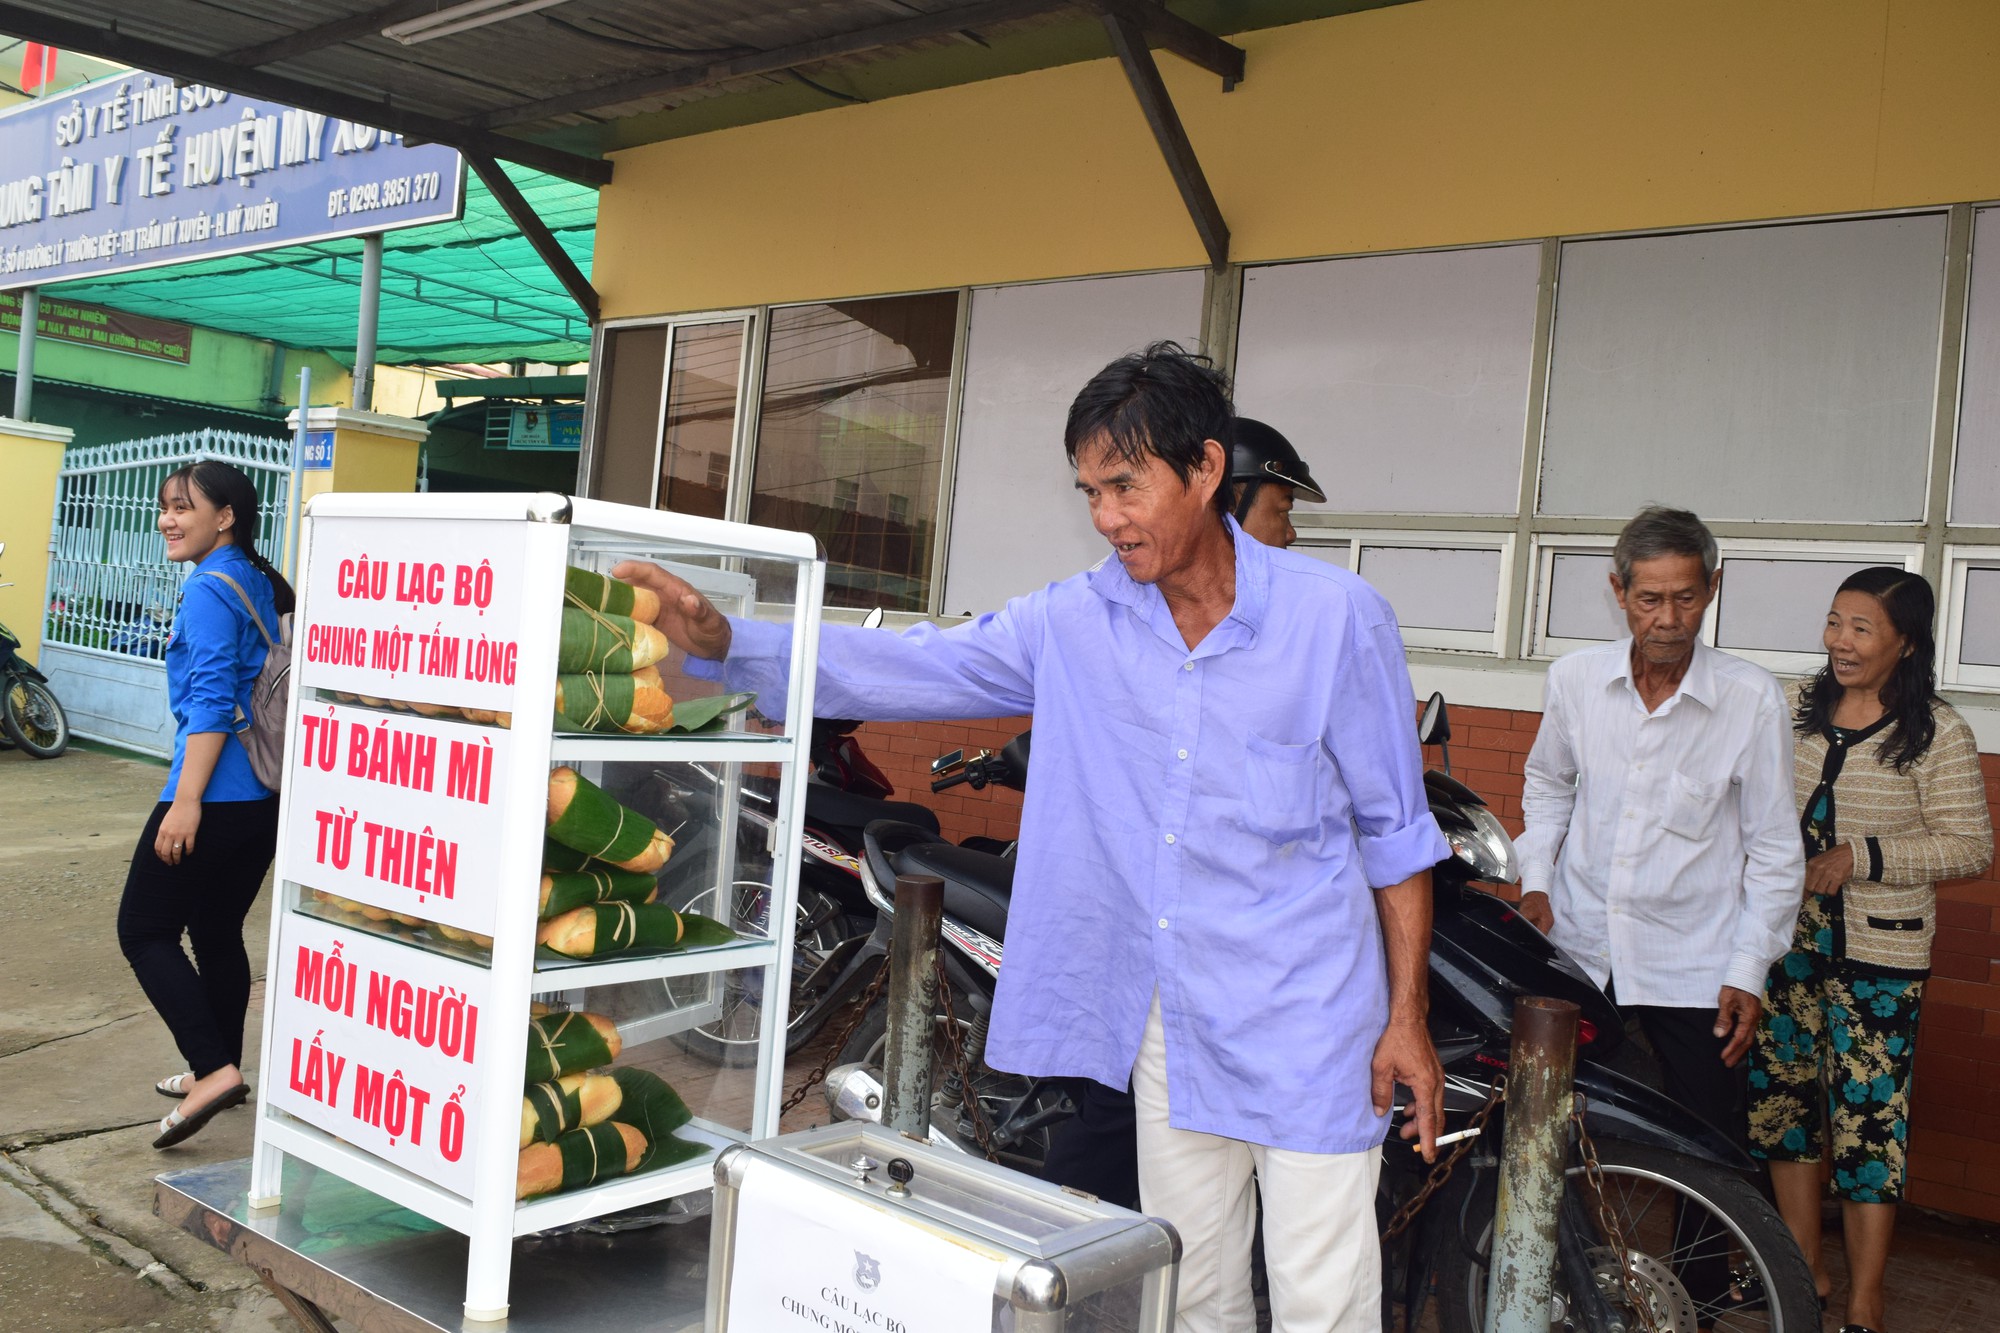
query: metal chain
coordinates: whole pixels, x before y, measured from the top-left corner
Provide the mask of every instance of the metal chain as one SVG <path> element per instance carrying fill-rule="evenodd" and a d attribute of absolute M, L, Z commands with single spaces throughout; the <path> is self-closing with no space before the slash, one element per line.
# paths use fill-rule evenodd
<path fill-rule="evenodd" d="M 1455 1166 L 1479 1141 L 1479 1135 L 1468 1135 L 1435 1164 L 1420 1189 L 1394 1213 L 1381 1232 L 1381 1240 L 1386 1242 L 1396 1237 L 1410 1225 L 1428 1201 L 1449 1179 Z M 1491 1085 L 1487 1101 L 1474 1115 L 1468 1125 L 1468 1129 L 1483 1130 L 1485 1123 L 1505 1097 L 1505 1080 L 1496 1077 Z"/>
<path fill-rule="evenodd" d="M 959 1077 L 961 1103 L 973 1126 L 978 1145 L 988 1161 L 997 1163 L 999 1159 L 991 1141 L 991 1132 L 974 1091 L 972 1075 L 963 1046 L 951 994 L 951 986 L 940 957 L 936 966 L 936 978 L 945 1021 L 944 1028 L 953 1066 Z"/>
<path fill-rule="evenodd" d="M 1660 1333 L 1651 1302 L 1644 1298 L 1634 1271 L 1628 1244 L 1609 1199 L 1602 1168 L 1594 1143 L 1585 1126 L 1587 1100 L 1584 1094 L 1576 1093 L 1570 1118 L 1575 1128 L 1586 1177 L 1598 1200 L 1598 1218 L 1605 1237 L 1610 1242 L 1620 1273 L 1620 1284 L 1628 1304 L 1644 1333 Z"/>
<path fill-rule="evenodd" d="M 852 1034 L 861 1023 L 877 998 L 888 975 L 888 957 L 886 952 L 869 987 L 852 1003 L 850 1015 L 829 1043 L 825 1056 L 779 1107 L 780 1118 L 802 1102 L 813 1087 L 825 1079 L 834 1061 L 838 1059 Z"/>

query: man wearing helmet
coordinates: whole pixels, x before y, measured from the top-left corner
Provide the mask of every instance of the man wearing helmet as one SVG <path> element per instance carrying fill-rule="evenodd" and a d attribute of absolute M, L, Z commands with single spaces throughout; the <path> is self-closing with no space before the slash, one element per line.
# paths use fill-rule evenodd
<path fill-rule="evenodd" d="M 1289 516 L 1297 494 L 1322 504 L 1326 499 L 1294 447 L 1278 430 L 1260 421 L 1239 417 L 1235 423 L 1230 479 L 1232 512 L 1244 531 L 1266 545 L 1285 549 L 1298 538 Z"/>

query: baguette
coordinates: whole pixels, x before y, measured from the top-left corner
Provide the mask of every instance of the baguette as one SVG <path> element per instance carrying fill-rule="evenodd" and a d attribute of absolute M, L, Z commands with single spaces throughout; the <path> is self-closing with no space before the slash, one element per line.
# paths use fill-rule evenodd
<path fill-rule="evenodd" d="M 524 1077 L 529 1084 L 549 1081 L 571 1073 L 579 1073 L 611 1063 L 622 1052 L 622 1039 L 614 1023 L 601 1015 L 573 1011 L 549 1014 L 531 1019 Z"/>
<path fill-rule="evenodd" d="M 610 1119 L 623 1103 L 623 1090 L 617 1081 L 608 1076 L 577 1074 L 529 1086 L 523 1100 L 519 1146 L 524 1148 L 534 1141 L 553 1142 L 564 1132 L 598 1124 Z"/>
<path fill-rule="evenodd" d="M 565 605 L 628 617 L 643 624 L 651 625 L 657 620 L 661 606 L 656 592 L 571 565 L 565 574 Z"/>
<path fill-rule="evenodd" d="M 672 948 L 680 944 L 686 929 L 680 914 L 663 905 L 610 902 L 579 907 L 542 924 L 536 942 L 570 958 L 588 958 L 635 947 Z"/>
<path fill-rule="evenodd" d="M 674 725 L 674 701 L 664 688 L 657 667 L 648 666 L 627 674 L 593 673 L 567 674 L 557 676 L 554 705 L 559 725 L 565 723 L 582 730 L 651 734 L 665 731 Z"/>
<path fill-rule="evenodd" d="M 570 848 L 581 851 L 622 869 L 649 872 L 658 870 L 671 855 L 674 841 L 657 827 L 618 802 L 565 765 L 552 771 L 548 785 L 547 836 Z"/>
<path fill-rule="evenodd" d="M 562 612 L 557 672 L 561 673 L 596 672 L 617 673 L 635 671 L 665 659 L 669 646 L 663 634 L 651 624 L 641 624 L 627 617 L 567 605 Z"/>
<path fill-rule="evenodd" d="M 576 1188 L 632 1171 L 647 1152 L 647 1140 L 639 1130 L 623 1123 L 611 1122 L 568 1132 L 552 1143 L 532 1143 L 520 1151 L 517 1172 L 517 1198 L 524 1199 L 566 1188 Z"/>

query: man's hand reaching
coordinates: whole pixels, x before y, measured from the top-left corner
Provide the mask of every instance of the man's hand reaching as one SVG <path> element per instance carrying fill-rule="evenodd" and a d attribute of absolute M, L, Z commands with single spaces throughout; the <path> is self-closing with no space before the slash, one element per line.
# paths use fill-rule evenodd
<path fill-rule="evenodd" d="M 671 643 L 689 655 L 718 662 L 726 657 L 733 637 L 729 620 L 688 582 L 648 561 L 625 561 L 612 569 L 612 577 L 656 592 L 661 608 L 654 624 Z"/>
<path fill-rule="evenodd" d="M 1553 930 L 1554 918 L 1548 894 L 1537 891 L 1531 891 L 1523 894 L 1518 907 L 1519 913 L 1546 936 Z"/>
<path fill-rule="evenodd" d="M 1734 1068 L 1746 1053 L 1762 1014 L 1761 1001 L 1757 995 L 1725 985 L 1719 992 L 1717 1021 L 1713 1029 L 1713 1036 L 1729 1038 L 1721 1054 L 1726 1067 Z"/>

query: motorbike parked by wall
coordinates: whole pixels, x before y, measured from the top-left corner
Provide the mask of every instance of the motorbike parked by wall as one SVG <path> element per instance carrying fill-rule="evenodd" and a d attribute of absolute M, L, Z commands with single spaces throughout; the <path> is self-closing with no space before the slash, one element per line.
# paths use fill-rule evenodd
<path fill-rule="evenodd" d="M 1620 1013 L 1582 968 L 1502 899 L 1477 886 L 1519 878 L 1512 840 L 1484 800 L 1449 773 L 1449 723 L 1443 699 L 1433 695 L 1420 727 L 1422 741 L 1443 747 L 1445 768 L 1424 775 L 1430 807 L 1453 853 L 1433 869 L 1434 923 L 1430 958 L 1431 1034 L 1446 1075 L 1446 1133 L 1468 1129 L 1507 1070 L 1513 1000 L 1525 994 L 1572 1000 L 1581 1010 L 1575 1089 L 1584 1096 L 1584 1123 L 1604 1184 L 1601 1198 L 1579 1141 L 1567 1171 L 1551 1328 L 1637 1333 L 1642 1303 L 1658 1333 L 1749 1330 L 1807 1333 L 1820 1327 L 1813 1276 L 1781 1220 L 1750 1179 L 1756 1165 L 1733 1142 L 1649 1085 L 1650 1057 L 1627 1040 Z M 940 845 L 907 826 L 875 825 L 866 831 L 864 882 L 881 915 L 873 938 L 886 948 L 896 873 L 935 874 L 945 879 L 945 968 L 973 1092 L 1000 1160 L 1033 1171 L 1053 1124 L 1071 1111 L 1059 1084 L 992 1071 L 979 1059 L 1003 948 L 1013 862 Z M 1434 1296 L 1441 1333 L 1483 1330 L 1504 1102 L 1411 1226 L 1384 1246 L 1385 1297 L 1408 1307 L 1410 1328 Z M 848 1043 L 826 1093 L 837 1117 L 878 1118 L 886 1011 L 879 1003 Z M 1384 1222 L 1422 1189 L 1431 1169 L 1394 1131 L 1386 1140 L 1377 1215 Z M 976 1152 L 978 1138 L 941 1034 L 933 1137 Z M 962 766 L 974 786 L 1025 779 L 1026 736 L 1019 763 L 984 754 Z"/>
<path fill-rule="evenodd" d="M 69 744 L 70 731 L 67 716 L 48 683 L 48 678 L 19 652 L 22 641 L 5 625 L 0 623 L 0 733 L 5 739 L 0 744 L 17 746 L 36 758 L 49 759 L 61 755 Z M 6 544 L 0 541 L 0 554 L 4 554 Z M 0 583 L 0 587 L 14 586 L 10 583 Z"/>

